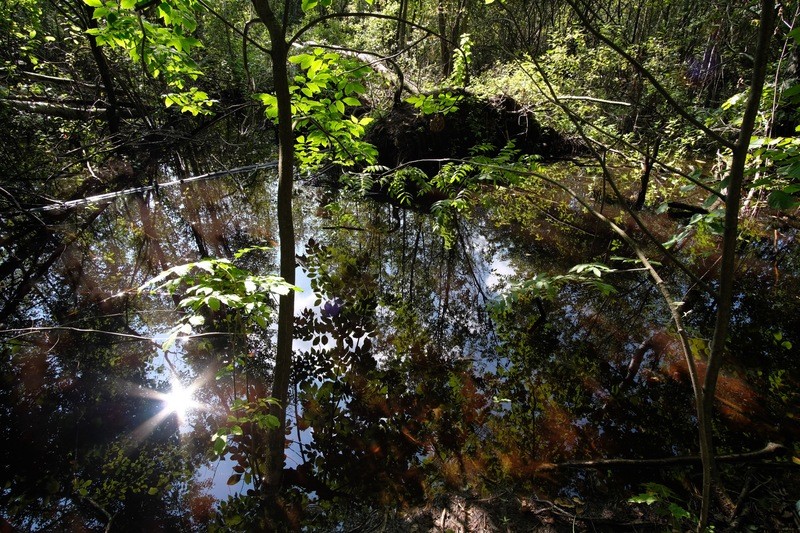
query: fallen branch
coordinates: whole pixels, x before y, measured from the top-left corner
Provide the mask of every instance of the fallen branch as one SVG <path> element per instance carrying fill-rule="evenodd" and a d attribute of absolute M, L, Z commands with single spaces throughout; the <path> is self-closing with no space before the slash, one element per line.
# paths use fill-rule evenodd
<path fill-rule="evenodd" d="M 49 205 L 38 207 L 28 208 L 26 212 L 48 211 L 68 209 L 84 205 L 106 201 L 119 197 L 131 194 L 145 192 L 162 188 L 201 180 L 205 180 L 224 176 L 238 174 L 277 167 L 277 161 L 245 166 L 228 170 L 213 172 L 176 180 L 131 188 L 120 191 L 105 193 L 85 198 L 62 202 L 57 202 Z"/>
<path fill-rule="evenodd" d="M 632 103 L 621 101 L 616 101 L 597 98 L 587 96 L 565 95 L 560 95 L 556 97 L 560 100 L 570 100 L 589 101 L 594 103 L 598 103 L 614 105 L 625 106 L 630 107 Z"/>
<path fill-rule="evenodd" d="M 108 113 L 108 108 L 96 106 L 80 107 L 76 107 L 55 102 L 33 101 L 10 99 L 0 99 L 1 104 L 21 111 L 29 113 L 62 118 L 69 120 L 84 121 L 103 118 Z M 137 118 L 137 114 L 131 110 L 125 109 L 121 109 L 117 111 L 123 116 L 127 118 Z"/>

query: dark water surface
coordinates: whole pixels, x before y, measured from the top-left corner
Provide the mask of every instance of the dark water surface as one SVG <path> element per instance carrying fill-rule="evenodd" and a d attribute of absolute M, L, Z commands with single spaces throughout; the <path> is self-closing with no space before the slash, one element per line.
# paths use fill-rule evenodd
<path fill-rule="evenodd" d="M 601 513 L 642 490 L 641 483 L 658 480 L 680 493 L 699 478 L 697 471 L 556 469 L 551 464 L 584 459 L 666 457 L 697 454 L 695 420 L 688 377 L 663 304 L 650 282 L 637 270 L 606 275 L 617 293 L 607 296 L 591 286 L 569 283 L 546 298 L 523 295 L 503 306 L 503 293 L 514 282 L 627 253 L 573 209 L 523 215 L 525 198 L 487 191 L 470 217 L 456 221 L 454 245 L 447 250 L 431 216 L 377 202 L 355 200 L 338 191 L 300 183 L 294 200 L 299 262 L 295 347 L 285 481 L 285 522 L 315 530 L 377 530 L 393 516 L 395 530 L 403 530 L 398 511 L 434 507 L 457 496 L 489 508 L 500 493 L 506 502 L 524 493 L 516 508 L 485 511 L 486 530 L 502 529 L 502 515 L 525 530 L 547 521 L 534 511 L 535 502 L 554 502 L 563 513 Z M 164 352 L 160 345 L 179 317 L 169 295 L 137 295 L 136 288 L 165 268 L 206 257 L 229 258 L 242 247 L 273 247 L 248 254 L 237 263 L 259 274 L 276 273 L 275 179 L 270 170 L 122 196 L 110 203 L 72 209 L 34 250 L 56 253 L 52 262 L 41 261 L 41 277 L 22 279 L 22 245 L 3 247 L 5 325 L 0 396 L 0 517 L 20 530 L 204 530 L 216 523 L 226 530 L 242 527 L 261 510 L 247 493 L 254 485 L 263 448 L 256 431 L 232 436 L 224 458 L 212 455 L 212 433 L 227 425 L 233 400 L 266 398 L 271 388 L 274 331 L 255 328 L 250 335 L 220 334 L 181 340 Z M 719 387 L 717 442 L 722 454 L 759 449 L 772 440 L 797 451 L 800 306 L 797 283 L 800 258 L 791 233 L 758 234 L 743 244 L 729 361 Z M 713 314 L 711 300 L 692 290 L 685 314 L 697 352 L 706 350 Z M 175 407 L 167 395 L 177 381 L 194 391 L 187 411 Z M 684 251 L 698 269 L 714 263 L 716 251 L 700 246 Z M 780 514 L 798 497 L 796 484 L 769 508 Z M 194 173 L 220 170 L 221 162 L 209 157 Z M 225 333 L 225 320 L 216 320 L 197 331 Z M 161 182 L 181 174 L 165 165 Z M 419 531 L 436 526 L 419 518 Z"/>

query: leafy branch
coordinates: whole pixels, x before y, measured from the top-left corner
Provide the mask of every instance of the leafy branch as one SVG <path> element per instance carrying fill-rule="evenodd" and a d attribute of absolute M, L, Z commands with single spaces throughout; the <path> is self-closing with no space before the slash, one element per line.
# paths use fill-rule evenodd
<path fill-rule="evenodd" d="M 182 298 L 176 305 L 186 312 L 177 325 L 172 328 L 162 346 L 164 350 L 169 349 L 181 335 L 190 336 L 195 328 L 204 324 L 217 313 L 223 310 L 238 312 L 262 328 L 267 326 L 275 305 L 274 298 L 301 289 L 284 281 L 281 277 L 272 275 L 256 275 L 235 265 L 228 259 L 206 259 L 169 268 L 143 284 L 138 290 L 154 292 L 165 291 L 170 295 L 181 294 Z M 233 258 L 238 259 L 248 252 L 261 247 L 239 250 Z"/>

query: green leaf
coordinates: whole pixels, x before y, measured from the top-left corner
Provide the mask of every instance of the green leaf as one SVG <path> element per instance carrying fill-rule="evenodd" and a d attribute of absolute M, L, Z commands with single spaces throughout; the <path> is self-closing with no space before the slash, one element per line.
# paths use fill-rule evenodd
<path fill-rule="evenodd" d="M 242 475 L 237 473 L 230 476 L 227 481 L 227 485 L 234 485 L 238 483 L 241 479 Z"/>
<path fill-rule="evenodd" d="M 166 352 L 173 346 L 179 334 L 179 328 L 173 328 L 169 335 L 162 345 L 162 350 Z"/>
<path fill-rule="evenodd" d="M 102 0 L 84 0 L 85 4 L 91 7 L 103 7 L 103 3 Z"/>
<path fill-rule="evenodd" d="M 800 94 L 800 83 L 794 85 L 783 91 L 782 96 L 784 98 L 790 98 L 796 95 Z"/>
<path fill-rule="evenodd" d="M 280 425 L 279 419 L 275 416 L 270 414 L 268 415 L 267 415 L 265 420 L 266 424 L 269 429 L 277 429 Z"/>
<path fill-rule="evenodd" d="M 631 503 L 637 503 L 651 505 L 659 501 L 658 497 L 652 493 L 644 493 L 639 495 L 631 497 L 628 501 Z"/>
<path fill-rule="evenodd" d="M 121 4 L 120 4 L 122 9 L 132 9 L 135 7 L 136 3 L 137 0 L 121 0 Z"/>
<path fill-rule="evenodd" d="M 214 454 L 218 455 L 222 455 L 227 445 L 226 437 L 222 436 L 214 439 L 213 450 Z"/>
<path fill-rule="evenodd" d="M 781 190 L 776 191 L 772 191 L 768 198 L 768 205 L 775 209 L 786 210 L 791 209 L 800 205 L 800 200 L 789 194 Z"/>
<path fill-rule="evenodd" d="M 678 505 L 674 503 L 668 503 L 668 509 L 670 513 L 674 518 L 678 519 L 687 518 L 691 518 L 691 514 L 685 509 Z"/>

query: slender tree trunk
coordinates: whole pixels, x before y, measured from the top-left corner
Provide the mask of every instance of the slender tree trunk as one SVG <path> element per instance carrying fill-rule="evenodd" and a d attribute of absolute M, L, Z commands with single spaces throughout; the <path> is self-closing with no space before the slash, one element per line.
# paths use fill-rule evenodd
<path fill-rule="evenodd" d="M 446 37 L 447 33 L 445 7 L 444 0 L 439 0 L 437 10 L 437 19 L 439 35 L 442 73 L 445 77 L 449 76 L 452 72 L 451 49 Z"/>
<path fill-rule="evenodd" d="M 289 89 L 288 56 L 289 49 L 286 40 L 285 29 L 273 12 L 266 0 L 253 0 L 253 4 L 260 19 L 266 26 L 270 35 L 274 89 L 276 94 L 278 111 L 278 139 L 279 145 L 277 210 L 280 247 L 280 276 L 290 284 L 295 284 L 295 242 L 292 207 L 294 160 L 294 136 L 291 111 L 291 98 Z M 293 321 L 294 315 L 294 294 L 292 290 L 286 295 L 281 297 L 279 303 L 277 345 L 272 395 L 280 404 L 272 407 L 272 413 L 280 422 L 279 428 L 271 431 L 269 437 L 269 456 L 267 464 L 266 483 L 269 498 L 274 498 L 281 485 L 284 462 L 286 411 L 288 400 L 288 388 L 292 362 Z"/>
<path fill-rule="evenodd" d="M 406 22 L 408 13 L 408 0 L 400 0 L 398 15 L 399 19 L 397 22 L 396 34 L 395 41 L 396 41 L 394 49 L 398 51 L 402 49 L 406 46 L 407 34 L 407 26 Z"/>
<path fill-rule="evenodd" d="M 702 420 L 701 434 L 705 439 L 711 455 L 704 467 L 703 498 L 700 520 L 698 530 L 704 529 L 709 519 L 709 510 L 715 474 L 712 420 L 716 384 L 723 363 L 726 340 L 731 317 L 735 274 L 735 264 L 739 214 L 748 148 L 753 131 L 765 80 L 769 46 L 773 30 L 775 11 L 774 0 L 762 0 L 761 5 L 760 27 L 754 69 L 751 77 L 750 92 L 737 141 L 732 151 L 732 157 L 725 209 L 725 220 L 720 271 L 720 286 L 717 302 L 717 312 L 707 369 L 703 385 Z"/>
<path fill-rule="evenodd" d="M 646 196 L 654 163 L 658 159 L 661 137 L 657 137 L 655 141 L 651 152 L 647 152 L 644 159 L 642 173 L 640 180 L 641 187 L 634 204 L 633 209 L 638 211 L 642 209 L 646 200 Z"/>
<path fill-rule="evenodd" d="M 94 35 L 87 34 L 91 50 L 97 66 L 107 98 L 106 119 L 112 134 L 119 133 L 120 121 L 118 101 L 111 71 L 105 56 Z M 93 8 L 85 4 L 84 11 L 87 16 L 87 27 L 94 29 L 98 27 L 97 20 L 93 18 Z"/>

